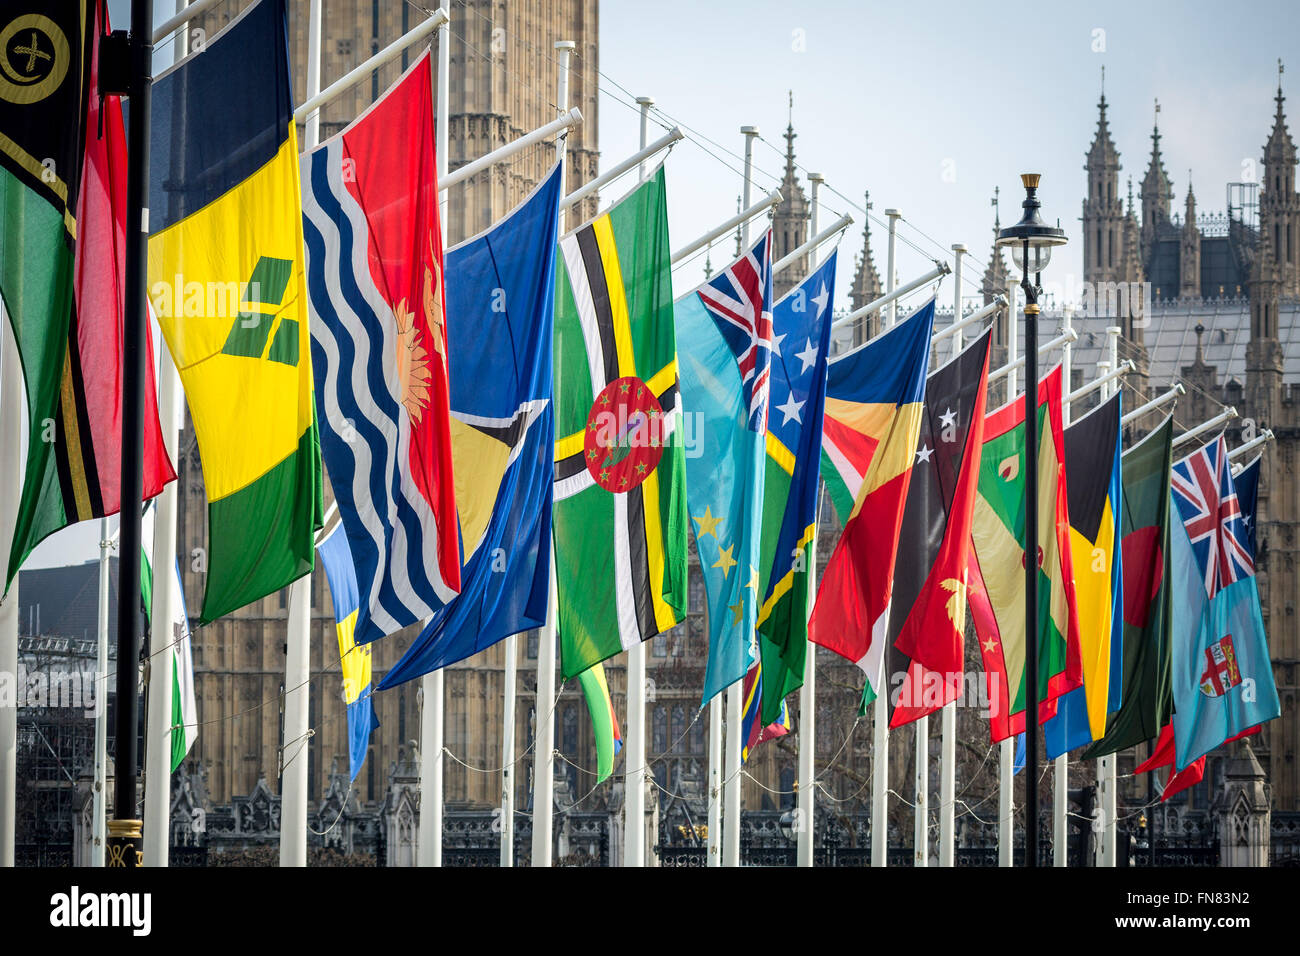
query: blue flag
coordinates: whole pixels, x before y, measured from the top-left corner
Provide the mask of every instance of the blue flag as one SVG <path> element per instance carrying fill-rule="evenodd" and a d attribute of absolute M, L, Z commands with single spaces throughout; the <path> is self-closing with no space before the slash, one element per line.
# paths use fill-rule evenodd
<path fill-rule="evenodd" d="M 346 532 L 340 522 L 316 547 L 326 574 L 333 606 L 340 653 L 348 727 L 350 770 L 350 780 L 355 780 L 365 758 L 371 733 L 380 724 L 373 706 L 371 681 L 372 661 L 372 644 L 356 645 L 355 638 L 360 602 L 356 571 Z"/>
<path fill-rule="evenodd" d="M 551 492 L 553 476 L 553 364 L 554 274 L 561 178 L 558 164 L 527 200 L 488 231 L 446 251 L 447 324 L 452 444 L 463 557 L 462 592 L 432 617 L 415 642 L 379 685 L 382 690 L 468 657 L 509 636 L 544 624 L 547 610 L 548 558 L 551 546 Z"/>
<path fill-rule="evenodd" d="M 1256 554 L 1256 523 L 1260 470 L 1262 455 L 1259 455 L 1232 477 L 1236 490 L 1244 528 L 1244 537 L 1243 544 L 1253 561 Z"/>
<path fill-rule="evenodd" d="M 687 500 L 708 601 L 710 635 L 703 703 L 744 676 L 756 656 L 755 625 L 763 594 L 760 547 L 765 453 L 772 351 L 770 231 L 728 269 L 674 303 L 680 385 L 687 434 L 695 437 L 686 454 Z"/>
<path fill-rule="evenodd" d="M 1263 624 L 1252 550 L 1248 545 L 1245 521 L 1228 461 L 1226 443 L 1222 436 L 1172 466 L 1171 499 L 1175 516 L 1170 529 L 1172 672 L 1176 766 L 1178 771 L 1245 729 L 1279 716 L 1280 708 Z"/>

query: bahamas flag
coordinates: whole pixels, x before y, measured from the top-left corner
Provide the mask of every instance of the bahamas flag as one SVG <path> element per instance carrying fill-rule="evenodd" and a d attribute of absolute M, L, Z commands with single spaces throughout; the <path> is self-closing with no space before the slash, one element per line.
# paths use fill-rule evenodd
<path fill-rule="evenodd" d="M 785 696 L 802 686 L 806 654 L 810 553 L 816 523 L 830 330 L 835 280 L 836 255 L 833 251 L 826 262 L 773 306 L 772 398 L 766 442 L 760 577 L 765 587 L 757 624 L 763 675 L 757 685 L 763 726 L 782 720 Z"/>
<path fill-rule="evenodd" d="M 371 683 L 372 663 L 372 645 L 356 645 L 354 635 L 360 604 L 359 590 L 347 536 L 339 523 L 317 546 L 329 585 L 336 624 L 347 715 L 350 764 L 350 779 L 354 780 L 364 762 L 371 732 L 380 725 L 373 704 Z"/>
<path fill-rule="evenodd" d="M 284 587 L 314 568 L 313 534 L 322 524 L 320 451 L 315 422 L 304 266 L 297 144 L 293 120 L 284 0 L 257 0 L 202 48 L 154 80 L 151 124 L 149 296 L 181 377 L 200 450 L 208 505 L 208 564 L 200 622 L 206 623 Z"/>
<path fill-rule="evenodd" d="M 597 664 L 578 675 L 592 722 L 597 751 L 597 784 L 602 783 L 612 775 L 615 756 L 621 751 L 623 742 L 602 662 Z"/>
<path fill-rule="evenodd" d="M 810 640 L 857 664 L 865 672 L 868 685 L 875 694 L 883 687 L 890 604 L 899 534 L 920 430 L 934 312 L 933 298 L 895 328 L 830 362 L 823 434 L 823 468 L 827 489 L 845 528 L 824 572 L 809 627 Z"/>
<path fill-rule="evenodd" d="M 1230 738 L 1281 714 L 1263 622 L 1252 551 L 1228 460 L 1223 435 L 1173 466 L 1171 481 L 1172 520 L 1170 531 L 1171 625 L 1171 665 L 1174 705 L 1173 723 L 1178 771 Z"/>
<path fill-rule="evenodd" d="M 1123 574 L 1119 529 L 1122 488 L 1122 392 L 1113 397 L 1064 430 L 1071 552 L 1079 626 L 1079 639 L 1083 684 L 1059 698 L 1056 715 L 1043 726 L 1049 759 L 1104 737 L 1108 714 L 1119 709 L 1121 698 L 1119 683 L 1123 673 L 1111 663 L 1123 659 Z"/>
<path fill-rule="evenodd" d="M 764 467 L 772 355 L 770 231 L 724 271 L 675 303 L 683 410 L 692 422 L 699 445 L 687 460 L 687 496 L 708 603 L 709 647 L 703 702 L 744 677 L 756 655 L 753 646 L 758 609 L 762 601 L 760 536 L 762 528 Z"/>
<path fill-rule="evenodd" d="M 552 361 L 555 247 L 562 172 L 558 164 L 527 200 L 485 233 L 448 250 L 447 327 L 451 397 L 451 435 L 463 559 L 461 593 L 436 612 L 407 652 L 379 683 L 382 690 L 470 656 L 515 633 L 544 625 L 547 608 L 553 467 Z"/>

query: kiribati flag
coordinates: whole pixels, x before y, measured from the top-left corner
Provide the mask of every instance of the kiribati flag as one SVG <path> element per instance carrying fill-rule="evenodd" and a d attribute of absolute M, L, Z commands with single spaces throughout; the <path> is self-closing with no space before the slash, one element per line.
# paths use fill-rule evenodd
<path fill-rule="evenodd" d="M 303 221 L 313 360 L 323 456 L 353 555 L 361 598 L 355 640 L 362 645 L 429 617 L 460 590 L 460 555 L 451 446 L 441 238 L 434 159 L 430 59 L 427 53 L 364 115 L 302 160 Z"/>

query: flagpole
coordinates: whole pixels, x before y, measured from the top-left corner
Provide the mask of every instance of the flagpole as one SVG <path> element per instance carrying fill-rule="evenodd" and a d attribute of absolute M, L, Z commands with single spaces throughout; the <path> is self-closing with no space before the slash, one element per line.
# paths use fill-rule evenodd
<path fill-rule="evenodd" d="M 554 745 L 554 707 L 556 699 L 557 627 L 558 598 L 553 547 L 549 551 L 549 587 L 546 624 L 539 632 L 536 703 L 536 735 L 533 784 L 532 866 L 537 867 L 551 867 L 552 859 Z M 568 109 L 570 59 L 576 44 L 571 40 L 561 40 L 554 43 L 557 59 L 557 107 L 562 112 Z M 556 143 L 556 161 L 564 161 L 567 137 L 559 137 Z M 566 213 L 560 210 L 559 231 L 564 233 Z M 559 393 L 559 382 L 554 390 Z"/>
<path fill-rule="evenodd" d="M 645 772 L 646 750 L 645 732 L 646 726 L 646 669 L 645 644 L 640 642 L 628 649 L 626 682 L 627 728 L 625 747 L 624 829 L 623 867 L 641 867 L 645 865 Z M 653 97 L 644 96 L 636 98 L 640 109 L 640 145 L 643 149 L 647 144 L 649 111 L 654 103 Z M 638 176 L 644 178 L 645 166 L 643 161 Z"/>
<path fill-rule="evenodd" d="M 998 867 L 1012 867 L 1014 860 L 1014 764 L 1015 740 L 1013 735 L 999 743 L 999 790 Z M 1017 299 L 1019 288 L 1017 283 L 1009 279 L 1007 290 L 1007 355 L 1009 362 L 1014 363 L 1017 356 L 1019 331 Z M 1017 372 L 1014 366 L 1006 377 L 1006 394 L 1008 403 L 1014 400 L 1017 390 Z M 1010 710 L 1011 701 L 1003 703 Z M 994 253 L 1000 256 L 1002 251 L 998 250 Z"/>
<path fill-rule="evenodd" d="M 517 707 L 518 634 L 511 634 L 504 641 L 505 662 L 504 667 L 502 750 L 502 785 L 500 827 L 500 867 L 514 867 L 514 805 L 515 793 L 514 764 L 516 759 L 515 726 Z"/>
<path fill-rule="evenodd" d="M 100 553 L 98 575 L 97 648 L 95 678 L 94 758 L 93 763 L 94 780 L 92 798 L 92 834 L 91 867 L 103 867 L 105 860 L 105 819 L 106 777 L 108 617 L 109 613 L 110 572 L 109 551 L 111 544 L 108 517 L 100 518 Z"/>
<path fill-rule="evenodd" d="M 1102 829 L 1097 849 L 1097 866 L 1116 867 L 1117 770 L 1117 754 L 1112 754 L 1097 759 L 1098 800 L 1102 814 Z M 1112 325 L 1107 330 L 1111 369 L 1118 366 L 1118 345 L 1121 328 Z M 1120 386 L 1116 383 L 1114 387 L 1118 390 Z"/>
<path fill-rule="evenodd" d="M 709 792 L 706 867 L 717 867 L 722 865 L 720 843 L 722 821 L 721 804 L 721 772 L 723 744 L 722 739 L 723 704 L 720 696 L 715 695 L 709 703 L 709 733 L 708 744 Z"/>
<path fill-rule="evenodd" d="M 437 867 L 442 866 L 442 841 L 444 812 L 445 670 L 441 667 L 421 677 L 421 736 L 420 767 L 421 811 L 417 835 L 417 857 L 420 866 Z M 447 172 L 449 141 L 449 17 L 440 8 L 437 29 L 437 73 L 435 87 L 435 175 L 439 184 Z M 441 242 L 445 249 L 447 243 L 447 194 L 439 190 Z"/>
<path fill-rule="evenodd" d="M 1056 757 L 1053 763 L 1053 867 L 1064 867 L 1068 865 L 1067 850 L 1068 794 L 1068 754 L 1062 753 Z M 1062 346 L 1062 379 L 1064 383 L 1062 401 L 1062 426 L 1067 428 L 1071 421 L 1072 361 L 1072 344 L 1068 342 Z M 1063 310 L 1062 332 L 1072 331 L 1072 310 L 1067 305 Z"/>
<path fill-rule="evenodd" d="M 25 414 L 25 402 L 21 367 L 8 316 L 0 303 L 0 412 L 0 447 L 7 451 L 0 459 L 0 541 L 6 546 L 0 552 L 0 566 L 6 575 L 19 503 L 22 466 L 20 455 L 22 419 Z M 13 706 L 0 706 L 0 867 L 14 867 L 16 782 L 17 710 L 16 701 Z M 0 674 L 17 675 L 18 664 L 19 585 L 16 577 L 7 595 L 0 594 Z M 102 710 L 106 701 L 106 684 L 100 684 L 96 693 L 96 703 Z"/>
<path fill-rule="evenodd" d="M 283 738 L 280 757 L 281 781 L 281 823 L 280 866 L 285 867 L 305 867 L 307 862 L 307 829 L 308 753 L 311 731 L 309 726 L 311 583 L 310 574 L 291 582 L 289 588 L 287 626 L 286 669 L 283 698 Z M 307 98 L 309 102 L 319 94 L 322 35 L 322 0 L 311 0 L 308 19 Z M 313 111 L 305 116 L 304 150 L 309 151 L 317 145 L 319 133 L 319 112 Z"/>
<path fill-rule="evenodd" d="M 896 249 L 897 223 L 902 214 L 898 209 L 891 208 L 884 211 L 888 219 L 886 292 L 891 294 L 894 290 L 896 283 Z M 897 319 L 897 300 L 891 300 L 888 306 L 886 328 L 892 328 Z"/>

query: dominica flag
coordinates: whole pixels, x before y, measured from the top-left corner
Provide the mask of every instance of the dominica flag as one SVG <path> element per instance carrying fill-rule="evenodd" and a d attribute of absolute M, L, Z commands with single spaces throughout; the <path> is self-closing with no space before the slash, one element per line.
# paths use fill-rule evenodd
<path fill-rule="evenodd" d="M 284 0 L 257 0 L 203 47 L 154 80 L 151 126 L 149 277 L 151 302 L 180 374 L 201 455 L 208 508 L 208 553 L 201 621 L 205 623 L 276 591 L 314 568 L 313 534 L 322 524 L 322 471 L 314 409 L 296 136 L 293 122 Z"/>
<path fill-rule="evenodd" d="M 845 528 L 825 569 L 809 625 L 810 639 L 860 666 L 873 693 L 879 693 L 883 685 L 890 607 L 899 534 L 919 436 L 934 314 L 933 298 L 900 324 L 860 347 L 835 357 L 829 365 L 823 436 L 823 469 L 828 493 Z"/>
<path fill-rule="evenodd" d="M 1119 698 L 1109 702 L 1106 734 L 1082 753 L 1088 759 L 1107 755 L 1155 738 L 1168 721 L 1172 710 L 1170 659 L 1168 549 L 1171 460 L 1173 429 L 1172 416 L 1124 453 L 1122 460 L 1122 519 L 1120 523 L 1123 583 L 1123 637 L 1119 655 L 1112 655 L 1110 687 L 1119 687 Z"/>
<path fill-rule="evenodd" d="M 44 538 L 70 523 L 117 513 L 120 507 L 121 351 L 125 275 L 126 143 L 119 97 L 98 97 L 98 37 L 108 27 L 105 5 L 95 0 L 14 0 L 0 15 L 0 288 L 27 406 L 2 412 L 24 420 L 27 454 L 15 527 L 0 529 L 0 556 L 5 562 L 4 592 L 31 550 Z M 162 442 L 156 410 L 152 345 L 145 342 L 144 498 L 154 497 L 175 475 Z"/>
<path fill-rule="evenodd" d="M 556 276 L 555 335 L 555 444 L 553 530 L 562 670 L 566 679 L 679 623 L 685 615 L 687 572 L 685 461 L 682 442 L 664 171 L 661 166 L 607 212 L 561 238 Z"/>
<path fill-rule="evenodd" d="M 1021 396 L 990 414 L 986 421 L 978 491 L 971 533 L 976 561 L 972 561 L 969 602 L 987 675 L 992 740 L 999 741 L 1025 730 L 1026 659 L 1024 534 L 1025 482 L 1024 400 Z M 1061 408 L 1061 369 L 1058 365 L 1040 381 L 1038 395 L 1038 579 L 1037 676 L 1040 723 L 1055 715 L 1059 697 L 1082 684 L 1076 604 L 1074 591 Z"/>
<path fill-rule="evenodd" d="M 170 649 L 162 662 L 167 668 L 154 671 L 163 677 L 155 687 L 165 687 L 170 698 L 171 770 L 176 770 L 197 739 L 198 724 L 193 665 L 192 639 L 178 560 L 173 556 L 174 586 L 179 599 L 175 602 L 175 617 L 170 623 Z M 153 605 L 154 565 L 152 553 L 157 505 L 151 501 L 142 512 L 141 585 L 142 597 L 147 619 Z M 152 666 L 160 669 L 160 663 L 155 661 Z"/>
<path fill-rule="evenodd" d="M 693 424 L 699 444 L 686 462 L 688 503 L 708 604 L 709 642 L 703 702 L 744 677 L 755 659 L 755 627 L 762 594 L 760 537 L 761 533 L 772 358 L 770 230 L 726 269 L 676 302 L 675 313 L 679 346 L 682 405 Z"/>
<path fill-rule="evenodd" d="M 356 644 L 355 629 L 359 614 L 361 599 L 348 538 L 340 522 L 316 547 L 328 581 L 336 626 L 347 718 L 348 749 L 350 761 L 350 781 L 355 779 L 364 761 L 372 732 L 380 724 L 373 703 L 372 676 L 372 644 Z"/>
<path fill-rule="evenodd" d="M 969 568 L 971 560 L 970 533 L 982 457 L 991 330 L 987 330 L 950 361 L 928 375 L 923 415 L 899 537 L 889 629 L 887 665 L 892 681 L 904 675 L 897 699 L 891 697 L 890 727 L 900 726 L 933 712 L 956 699 L 962 685 Z M 863 714 L 876 695 L 869 687 L 862 702 Z"/>
<path fill-rule="evenodd" d="M 833 251 L 824 263 L 773 306 L 772 396 L 766 444 L 760 576 L 765 588 L 757 622 L 762 678 L 757 681 L 762 727 L 783 721 L 785 696 L 802 686 L 807 646 L 807 618 L 812 599 L 809 575 L 817 517 L 826 383 L 837 255 Z"/>
<path fill-rule="evenodd" d="M 622 736 L 614 709 L 605 671 L 602 662 L 578 674 L 592 723 L 597 753 L 597 784 L 602 783 L 612 775 L 615 756 L 621 751 L 623 744 Z"/>
<path fill-rule="evenodd" d="M 1044 738 L 1049 759 L 1103 738 L 1108 714 L 1119 708 L 1122 674 L 1116 675 L 1116 686 L 1112 687 L 1112 657 L 1123 658 L 1123 600 L 1119 524 L 1122 487 L 1122 392 L 1115 395 L 1064 430 L 1071 552 L 1078 612 L 1080 655 L 1084 685 L 1060 697 L 1057 713 L 1044 727 Z"/>

